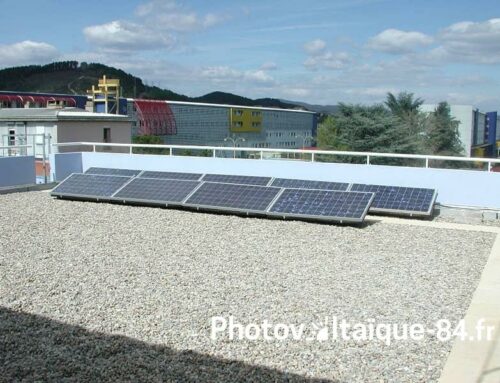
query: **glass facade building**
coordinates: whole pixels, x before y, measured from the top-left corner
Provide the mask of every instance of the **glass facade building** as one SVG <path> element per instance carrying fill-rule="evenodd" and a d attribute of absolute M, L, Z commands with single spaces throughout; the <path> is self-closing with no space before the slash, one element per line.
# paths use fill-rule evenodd
<path fill-rule="evenodd" d="M 313 138 L 316 134 L 317 122 L 317 114 L 308 111 L 212 104 L 166 101 L 160 101 L 165 103 L 169 110 L 165 114 L 170 119 L 169 124 L 175 124 L 175 129 L 170 129 L 171 134 L 158 134 L 163 137 L 166 144 L 222 146 L 227 145 L 226 137 L 230 137 L 238 139 L 236 146 L 240 146 L 256 148 L 300 148 L 314 145 Z M 133 120 L 132 132 L 134 136 L 141 134 L 141 126 L 146 123 L 141 120 L 135 100 L 129 99 L 127 105 L 127 113 Z"/>

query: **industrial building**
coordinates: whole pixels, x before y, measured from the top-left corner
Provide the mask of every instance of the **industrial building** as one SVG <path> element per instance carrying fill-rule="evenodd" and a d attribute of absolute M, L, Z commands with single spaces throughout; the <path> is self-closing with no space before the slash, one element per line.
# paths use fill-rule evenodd
<path fill-rule="evenodd" d="M 450 115 L 459 122 L 459 134 L 464 150 L 465 156 L 482 157 L 499 157 L 498 152 L 500 145 L 500 132 L 497 128 L 500 124 L 500 118 L 496 112 L 483 112 L 471 105 L 450 105 Z M 425 104 L 420 107 L 423 112 L 433 112 L 436 108 L 438 104 Z"/>
<path fill-rule="evenodd" d="M 219 146 L 230 145 L 259 148 L 301 148 L 311 144 L 316 134 L 317 121 L 315 113 L 301 110 L 294 110 L 214 104 L 170 101 L 154 101 L 127 99 L 127 114 L 133 119 L 132 130 L 134 135 L 156 135 L 164 137 L 166 143 L 184 145 L 206 145 Z"/>
<path fill-rule="evenodd" d="M 301 148 L 314 145 L 317 125 L 317 113 L 302 110 L 298 110 L 201 103 L 124 98 L 120 97 L 120 81 L 104 77 L 88 92 L 89 96 L 14 92 L 0 92 L 0 108 L 78 107 L 96 113 L 128 115 L 132 122 L 132 136 L 151 135 L 162 137 L 165 144 L 226 146 L 262 148 Z"/>
<path fill-rule="evenodd" d="M 45 178 L 50 172 L 48 165 L 48 156 L 52 151 L 65 152 L 66 148 L 51 148 L 53 143 L 83 142 L 85 141 L 109 143 L 131 143 L 131 123 L 128 117 L 114 114 L 94 113 L 78 108 L 39 108 L 6 108 L 0 109 L 0 127 L 1 147 L 7 148 L 8 153 L 3 153 L 6 149 L 2 149 L 2 155 L 14 156 L 32 153 L 37 160 L 37 175 Z M 109 151 L 120 152 L 121 148 L 103 147 Z M 69 151 L 87 149 L 80 147 L 69 147 Z M 18 148 L 26 144 L 30 148 Z"/>

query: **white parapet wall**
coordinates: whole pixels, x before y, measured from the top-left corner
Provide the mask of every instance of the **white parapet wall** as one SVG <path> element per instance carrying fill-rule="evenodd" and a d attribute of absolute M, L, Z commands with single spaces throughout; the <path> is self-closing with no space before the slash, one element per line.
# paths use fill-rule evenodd
<path fill-rule="evenodd" d="M 52 156 L 52 168 L 58 182 L 71 173 L 84 171 L 90 167 L 104 167 L 149 170 L 250 175 L 342 182 L 433 188 L 438 190 L 437 202 L 444 205 L 482 208 L 500 210 L 500 173 L 481 171 L 407 167 L 395 166 L 369 165 L 312 162 L 285 160 L 232 159 L 220 158 L 129 154 L 121 154 L 94 152 L 58 154 Z"/>
<path fill-rule="evenodd" d="M 0 157 L 0 188 L 13 187 L 17 186 L 32 185 L 36 184 L 35 156 L 16 156 L 14 157 Z"/>

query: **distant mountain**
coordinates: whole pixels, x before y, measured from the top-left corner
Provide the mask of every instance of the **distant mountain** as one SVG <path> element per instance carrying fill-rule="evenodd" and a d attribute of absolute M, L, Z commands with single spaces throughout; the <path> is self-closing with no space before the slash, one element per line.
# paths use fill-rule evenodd
<path fill-rule="evenodd" d="M 141 79 L 119 69 L 96 63 L 89 63 L 73 61 L 57 62 L 45 65 L 36 65 L 7 68 L 0 71 L 0 90 L 13 91 L 72 94 L 85 94 L 93 85 L 97 85 L 99 79 L 104 75 L 111 78 L 120 80 L 123 97 L 131 97 L 149 99 L 163 99 L 175 101 L 184 101 L 227 104 L 246 106 L 254 106 L 271 107 L 287 109 L 305 109 L 300 103 L 285 102 L 278 99 L 264 98 L 254 100 L 229 93 L 219 92 L 213 92 L 200 97 L 189 97 L 169 90 L 147 85 Z"/>
<path fill-rule="evenodd" d="M 289 104 L 297 105 L 301 106 L 306 109 L 312 111 L 319 113 L 326 114 L 332 114 L 338 111 L 339 106 L 337 105 L 327 105 L 311 104 L 297 101 L 281 100 L 283 102 Z"/>
<path fill-rule="evenodd" d="M 253 100 L 248 98 L 224 92 L 217 91 L 205 95 L 200 97 L 192 98 L 192 101 L 196 102 L 215 103 L 228 104 L 246 106 L 252 106 L 271 107 L 287 109 L 303 109 L 297 104 L 286 103 L 278 99 L 267 98 L 257 99 Z"/>

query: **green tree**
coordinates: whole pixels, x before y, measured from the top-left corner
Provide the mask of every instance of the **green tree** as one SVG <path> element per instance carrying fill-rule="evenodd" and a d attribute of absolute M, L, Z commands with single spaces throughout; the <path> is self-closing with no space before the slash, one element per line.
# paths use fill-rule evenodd
<path fill-rule="evenodd" d="M 430 154 L 441 155 L 461 156 L 464 155 L 464 150 L 460 139 L 458 130 L 459 122 L 451 116 L 449 104 L 446 102 L 441 102 L 431 114 L 427 118 L 427 125 L 425 134 L 426 146 Z"/>
<path fill-rule="evenodd" d="M 341 144 L 340 139 L 340 135 L 339 130 L 334 117 L 328 114 L 318 126 L 317 136 L 317 140 L 318 146 L 323 149 L 336 150 L 346 150 L 349 148 L 345 144 Z"/>
<path fill-rule="evenodd" d="M 368 106 L 340 104 L 337 113 L 324 121 L 318 129 L 318 142 L 320 147 L 326 149 L 348 150 L 364 152 L 416 153 L 420 153 L 422 145 L 422 136 L 406 128 L 401 119 L 395 115 L 383 105 Z M 415 165 L 415 161 L 402 159 L 373 159 L 374 164 Z M 422 124 L 423 114 L 417 114 L 419 125 Z M 360 158 L 351 158 L 348 162 L 359 162 Z"/>
<path fill-rule="evenodd" d="M 418 114 L 420 106 L 425 102 L 420 98 L 414 98 L 414 93 L 405 92 L 401 92 L 396 96 L 389 92 L 386 99 L 385 104 L 394 115 L 401 118 L 406 118 L 412 115 Z"/>
<path fill-rule="evenodd" d="M 409 134 L 408 139 L 416 145 L 410 145 L 408 149 L 415 153 L 419 152 L 423 149 L 420 146 L 421 142 L 420 138 L 423 130 L 425 120 L 425 116 L 419 109 L 424 101 L 420 98 L 415 98 L 413 93 L 405 92 L 401 92 L 396 96 L 389 92 L 386 99 L 385 104 L 389 109 L 394 117 L 397 118 L 397 125 L 400 130 L 399 135 L 403 138 L 404 134 Z"/>
<path fill-rule="evenodd" d="M 162 138 L 158 136 L 148 135 L 142 135 L 140 136 L 135 136 L 132 138 L 132 142 L 138 144 L 150 144 L 161 145 L 165 143 Z M 132 153 L 139 154 L 169 154 L 169 149 L 157 148 L 134 148 Z"/>
<path fill-rule="evenodd" d="M 390 137 L 395 125 L 395 119 L 386 108 L 381 105 L 368 106 L 340 104 L 338 112 L 335 116 L 335 124 L 338 131 L 338 146 L 355 151 L 385 151 L 394 144 Z"/>

